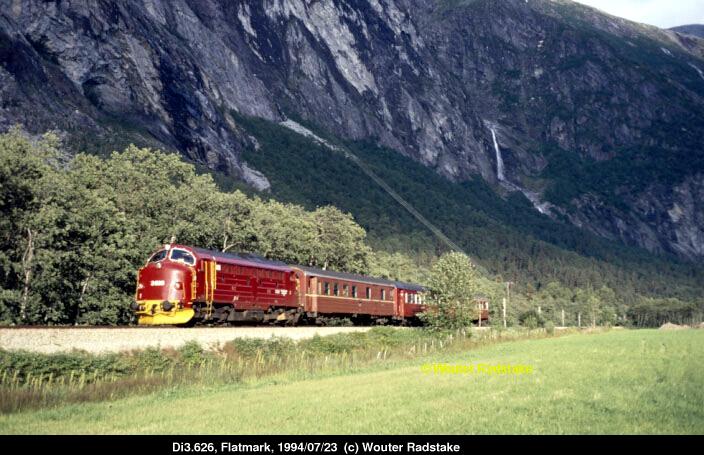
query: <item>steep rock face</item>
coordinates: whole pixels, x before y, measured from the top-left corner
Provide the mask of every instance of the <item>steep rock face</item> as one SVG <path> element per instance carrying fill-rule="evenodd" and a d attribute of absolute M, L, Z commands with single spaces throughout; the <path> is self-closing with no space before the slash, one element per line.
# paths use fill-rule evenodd
<path fill-rule="evenodd" d="M 0 0 L 0 128 L 19 122 L 34 132 L 56 127 L 70 135 L 92 135 L 99 138 L 130 133 L 142 141 L 180 151 L 190 159 L 243 178 L 258 189 L 267 189 L 268 180 L 241 160 L 241 149 L 257 145 L 237 126 L 232 111 L 277 122 L 296 116 L 344 138 L 375 140 L 432 167 L 455 181 L 479 176 L 507 191 L 521 190 L 540 208 L 542 198 L 560 191 L 559 165 L 569 156 L 576 156 L 582 167 L 569 199 L 552 198 L 549 213 L 566 215 L 569 220 L 599 234 L 656 251 L 668 251 L 690 257 L 702 256 L 704 229 L 701 199 L 684 200 L 686 192 L 701 189 L 701 139 L 704 135 L 704 43 L 695 37 L 631 23 L 567 1 L 513 0 L 422 1 L 418 0 L 265 0 L 261 2 L 218 0 L 148 0 L 144 2 Z M 609 190 L 619 198 L 619 203 L 592 189 L 602 169 L 598 164 L 627 162 L 634 149 L 659 149 L 674 157 L 694 157 L 694 169 L 678 166 L 664 175 L 643 173 L 648 185 L 611 182 Z M 498 157 L 504 161 L 503 180 L 497 176 Z"/>
<path fill-rule="evenodd" d="M 625 211 L 603 203 L 604 202 L 590 194 L 581 196 L 575 202 L 578 210 L 569 215 L 573 224 L 587 228 L 604 237 L 634 245 L 640 245 L 650 250 L 658 250 L 662 247 L 663 239 L 667 239 L 674 253 L 691 258 L 704 256 L 704 236 L 701 229 L 704 224 L 704 213 L 701 206 L 701 201 L 704 194 L 704 177 L 701 173 L 687 177 L 682 183 L 671 187 L 664 185 L 652 185 L 645 191 L 639 194 L 627 197 L 625 202 L 629 210 Z"/>
<path fill-rule="evenodd" d="M 62 2 L 2 1 L 2 27 L 3 71 L 0 75 L 3 89 L 3 114 L 0 123 L 6 125 L 18 122 L 35 131 L 54 128 L 77 134 L 109 134 L 116 123 L 118 131 L 131 130 L 155 144 L 178 150 L 194 161 L 208 164 L 211 168 L 237 173 L 259 188 L 267 187 L 261 177 L 239 162 L 239 152 L 247 143 L 246 138 L 238 132 L 226 110 L 235 106 L 245 114 L 273 117 L 276 109 L 268 100 L 262 82 L 251 75 L 232 50 L 205 27 L 188 5 L 168 2 Z"/>

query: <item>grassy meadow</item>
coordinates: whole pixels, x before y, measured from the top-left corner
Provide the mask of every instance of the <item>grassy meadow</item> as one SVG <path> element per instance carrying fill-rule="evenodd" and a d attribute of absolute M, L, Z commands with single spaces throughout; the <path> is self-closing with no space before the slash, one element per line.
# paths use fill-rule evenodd
<path fill-rule="evenodd" d="M 483 344 L 467 350 L 436 352 L 385 362 L 370 362 L 355 368 L 302 376 L 274 375 L 213 385 L 202 382 L 169 386 L 156 392 L 99 402 L 67 404 L 0 415 L 0 434 L 31 433 L 148 433 L 152 434 L 261 433 L 399 433 L 422 434 L 446 433 L 469 434 L 496 433 L 592 433 L 603 434 L 662 433 L 704 434 L 704 330 L 661 331 L 655 330 L 614 330 L 606 332 Z M 533 366 L 532 375 L 436 374 L 426 367 L 435 363 L 460 364 L 517 364 Z M 212 422 L 226 422 L 223 427 Z"/>

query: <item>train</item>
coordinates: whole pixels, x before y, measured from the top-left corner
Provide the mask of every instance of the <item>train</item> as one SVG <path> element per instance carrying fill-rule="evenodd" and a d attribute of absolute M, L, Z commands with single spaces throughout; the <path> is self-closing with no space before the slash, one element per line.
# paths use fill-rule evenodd
<path fill-rule="evenodd" d="M 420 322 L 419 314 L 427 310 L 425 300 L 426 288 L 416 284 L 297 265 L 291 265 L 252 254 L 220 252 L 178 244 L 165 244 L 150 255 L 146 265 L 138 269 L 136 291 L 132 309 L 137 316 L 139 325 L 171 325 L 186 326 L 195 324 L 264 323 L 287 325 L 312 324 L 325 325 L 335 320 L 348 319 L 357 324 L 384 324 L 415 325 Z M 479 321 L 488 320 L 488 308 L 481 307 Z"/>

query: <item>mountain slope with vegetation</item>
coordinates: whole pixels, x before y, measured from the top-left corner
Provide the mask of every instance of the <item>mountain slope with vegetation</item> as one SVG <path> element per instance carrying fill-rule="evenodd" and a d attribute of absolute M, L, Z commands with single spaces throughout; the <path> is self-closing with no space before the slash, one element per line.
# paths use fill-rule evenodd
<path fill-rule="evenodd" d="M 704 38 L 704 24 L 689 24 L 691 25 L 686 25 L 674 27 L 669 30 L 672 30 L 681 33 L 699 37 L 700 38 Z"/>
<path fill-rule="evenodd" d="M 272 168 L 274 193 L 283 190 L 282 202 L 219 189 L 209 174 L 197 174 L 195 167 L 174 156 L 132 146 L 105 159 L 81 153 L 72 158 L 62 151 L 54 135 L 33 141 L 17 131 L 0 136 L 0 324 L 123 324 L 133 319 L 128 307 L 134 296 L 135 272 L 161 243 L 174 241 L 212 249 L 255 252 L 272 259 L 424 283 L 428 281 L 428 269 L 446 248 L 345 159 L 281 126 L 241 122 L 262 132 L 259 158 L 284 168 Z M 448 199 L 431 179 L 454 185 L 421 165 L 388 150 L 367 149 L 361 144 L 348 144 L 384 178 L 436 223 L 446 227 L 479 266 L 473 285 L 476 294 L 490 298 L 492 321 L 499 322 L 499 304 L 504 294 L 504 280 L 515 281 L 508 316 L 510 324 L 576 324 L 583 313 L 585 323 L 656 325 L 664 321 L 691 322 L 703 318 L 701 271 L 673 261 L 653 260 L 642 252 L 603 243 L 598 237 L 593 237 L 594 256 L 582 255 L 540 240 L 541 232 L 555 237 L 559 232 L 541 231 L 540 218 L 532 225 L 509 224 L 511 213 L 532 212 L 527 200 L 511 200 L 511 206 L 480 185 Z M 296 171 L 302 167 L 275 155 L 282 157 L 298 155 L 317 168 L 318 179 L 306 180 Z M 474 213 L 463 198 L 482 201 L 486 212 Z M 577 242 L 575 229 L 566 225 L 561 242 Z M 286 188 L 297 185 L 303 197 L 291 202 Z M 397 160 L 393 168 L 387 168 L 384 153 Z M 382 166 L 370 158 L 381 157 Z M 312 199 L 326 193 L 326 199 Z"/>
<path fill-rule="evenodd" d="M 597 289 L 603 286 L 617 293 L 606 300 L 620 302 L 622 313 L 650 298 L 660 299 L 673 298 L 673 302 L 663 303 L 663 308 L 676 308 L 678 298 L 692 309 L 704 308 L 704 289 L 701 285 L 704 269 L 673 257 L 655 257 L 642 250 L 624 246 L 578 229 L 567 223 L 558 223 L 537 212 L 523 195 L 514 193 L 507 199 L 500 198 L 488 185 L 478 179 L 458 186 L 412 160 L 369 143 L 337 142 L 351 151 L 427 218 L 431 220 L 481 266 L 486 276 L 497 281 L 513 281 L 525 299 L 526 308 L 536 306 L 533 298 L 559 287 L 562 301 L 573 301 L 575 289 Z M 378 251 L 401 252 L 425 264 L 449 249 L 348 159 L 313 140 L 281 126 L 260 119 L 238 118 L 238 124 L 255 135 L 259 146 L 244 153 L 246 158 L 271 176 L 272 193 L 275 197 L 312 208 L 330 203 L 351 214 L 368 231 L 370 244 Z M 503 284 L 496 282 L 481 289 L 497 304 L 504 295 Z M 327 141 L 335 142 L 335 138 L 320 131 Z"/>

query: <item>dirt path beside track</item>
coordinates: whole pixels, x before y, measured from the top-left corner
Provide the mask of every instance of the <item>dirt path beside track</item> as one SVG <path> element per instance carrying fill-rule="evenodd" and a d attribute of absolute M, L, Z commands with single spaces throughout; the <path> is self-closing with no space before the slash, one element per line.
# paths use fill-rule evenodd
<path fill-rule="evenodd" d="M 361 332 L 368 331 L 371 327 L 234 327 L 212 328 L 170 328 L 152 327 L 148 328 L 126 327 L 124 328 L 0 328 L 0 348 L 8 350 L 25 350 L 42 353 L 53 353 L 80 350 L 96 353 L 127 351 L 155 346 L 177 348 L 192 340 L 196 341 L 208 349 L 215 349 L 224 343 L 237 338 L 256 338 L 265 339 L 273 336 L 290 338 L 294 340 L 311 338 L 316 334 L 323 336 L 338 333 Z"/>

